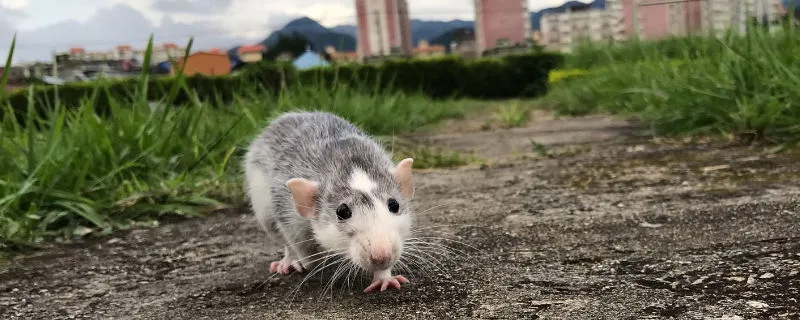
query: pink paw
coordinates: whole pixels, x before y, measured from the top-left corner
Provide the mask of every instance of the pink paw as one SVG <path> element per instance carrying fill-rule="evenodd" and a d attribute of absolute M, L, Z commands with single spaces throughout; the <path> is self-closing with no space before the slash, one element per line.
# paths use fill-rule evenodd
<path fill-rule="evenodd" d="M 281 260 L 272 262 L 270 266 L 270 272 L 273 273 L 277 272 L 281 274 L 286 275 L 290 274 L 293 270 L 299 273 L 303 273 L 303 269 L 298 261 L 289 259 L 285 257 Z"/>
<path fill-rule="evenodd" d="M 376 274 L 372 282 L 372 283 L 363 291 L 367 293 L 371 292 L 380 287 L 381 292 L 385 291 L 390 285 L 396 289 L 400 289 L 401 285 L 410 282 L 404 276 L 400 275 L 391 276 L 387 274 L 388 275 L 380 275 Z"/>

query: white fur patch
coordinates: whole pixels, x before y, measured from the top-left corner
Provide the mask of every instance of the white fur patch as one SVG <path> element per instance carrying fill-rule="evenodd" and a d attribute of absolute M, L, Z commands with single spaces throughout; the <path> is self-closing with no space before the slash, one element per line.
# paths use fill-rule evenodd
<path fill-rule="evenodd" d="M 365 193 L 370 194 L 378 186 L 363 170 L 359 169 L 355 169 L 350 179 L 349 183 L 351 188 Z"/>
<path fill-rule="evenodd" d="M 269 185 L 262 170 L 248 161 L 245 165 L 246 167 L 246 174 L 247 192 L 250 199 L 251 205 L 257 220 L 264 229 L 267 230 L 267 221 L 272 213 L 268 211 L 271 206 L 271 200 Z"/>

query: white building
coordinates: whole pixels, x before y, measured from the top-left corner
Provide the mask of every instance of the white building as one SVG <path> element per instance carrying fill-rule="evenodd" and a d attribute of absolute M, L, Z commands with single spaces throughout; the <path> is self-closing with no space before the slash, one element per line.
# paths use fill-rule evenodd
<path fill-rule="evenodd" d="M 572 8 L 567 12 L 558 14 L 548 14 L 542 17 L 541 24 L 541 44 L 550 49 L 565 52 L 569 52 L 572 46 L 582 40 L 588 40 L 595 42 L 619 41 L 624 40 L 625 34 L 621 14 L 622 10 L 603 10 L 591 9 L 587 6 Z M 606 5 L 614 9 L 618 6 L 617 1 L 609 0 Z"/>
<path fill-rule="evenodd" d="M 743 31 L 746 21 L 760 16 L 772 22 L 785 12 L 780 0 L 607 0 L 605 10 L 591 9 L 587 6 L 575 7 L 564 13 L 544 15 L 541 24 L 541 44 L 552 50 L 567 52 L 582 38 L 595 42 L 624 41 L 635 36 L 644 39 L 655 39 L 692 33 L 700 33 L 721 35 L 728 30 Z"/>

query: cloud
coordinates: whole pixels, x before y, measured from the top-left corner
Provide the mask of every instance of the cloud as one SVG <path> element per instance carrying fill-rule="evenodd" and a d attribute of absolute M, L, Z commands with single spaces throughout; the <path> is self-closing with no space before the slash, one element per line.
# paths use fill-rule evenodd
<path fill-rule="evenodd" d="M 157 0 L 152 4 L 152 8 L 158 11 L 166 13 L 178 13 L 201 14 L 219 14 L 232 6 L 234 0 Z"/>
<path fill-rule="evenodd" d="M 80 46 L 90 51 L 97 50 L 110 50 L 119 45 L 125 44 L 140 48 L 145 48 L 149 36 L 152 32 L 155 45 L 165 42 L 187 44 L 190 37 L 194 36 L 193 49 L 208 49 L 214 47 L 226 49 L 249 41 L 233 36 L 214 20 L 198 20 L 190 22 L 180 22 L 166 16 L 156 24 L 147 19 L 143 13 L 125 4 L 117 4 L 110 7 L 100 9 L 85 21 L 67 20 L 32 30 L 23 30 L 18 33 L 15 61 L 50 60 L 52 51 L 65 51 L 74 46 Z M 2 41 L 10 41 L 10 24 L 0 19 L 0 57 L 7 54 L 6 46 Z M 4 34 L 9 34 L 6 40 Z"/>
<path fill-rule="evenodd" d="M 29 1 L 27 0 L 0 0 L 0 7 L 3 7 L 7 9 L 14 10 L 20 10 L 25 8 L 29 5 Z"/>

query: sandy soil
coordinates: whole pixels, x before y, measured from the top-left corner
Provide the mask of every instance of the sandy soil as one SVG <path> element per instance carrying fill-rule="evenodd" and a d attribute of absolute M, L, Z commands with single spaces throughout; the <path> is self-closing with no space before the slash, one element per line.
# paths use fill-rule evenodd
<path fill-rule="evenodd" d="M 280 257 L 278 249 L 269 244 L 247 211 L 221 212 L 204 219 L 190 220 L 52 248 L 16 258 L 0 270 L 0 318 L 5 319 L 554 319 L 709 319 L 800 318 L 800 189 L 795 182 L 800 175 L 797 154 L 765 155 L 759 149 L 704 145 L 653 145 L 626 122 L 603 117 L 557 120 L 539 114 L 527 128 L 480 130 L 480 121 L 460 120 L 415 138 L 491 159 L 490 165 L 418 172 L 418 225 L 428 235 L 453 248 L 454 255 L 430 255 L 442 263 L 404 273 L 412 282 L 401 290 L 374 294 L 361 293 L 368 279 L 336 284 L 331 291 L 322 290 L 333 272 L 311 278 L 298 288 L 302 275 L 273 277 L 267 273 L 269 262 Z M 534 150 L 532 140 L 548 147 L 554 156 L 542 156 Z"/>

